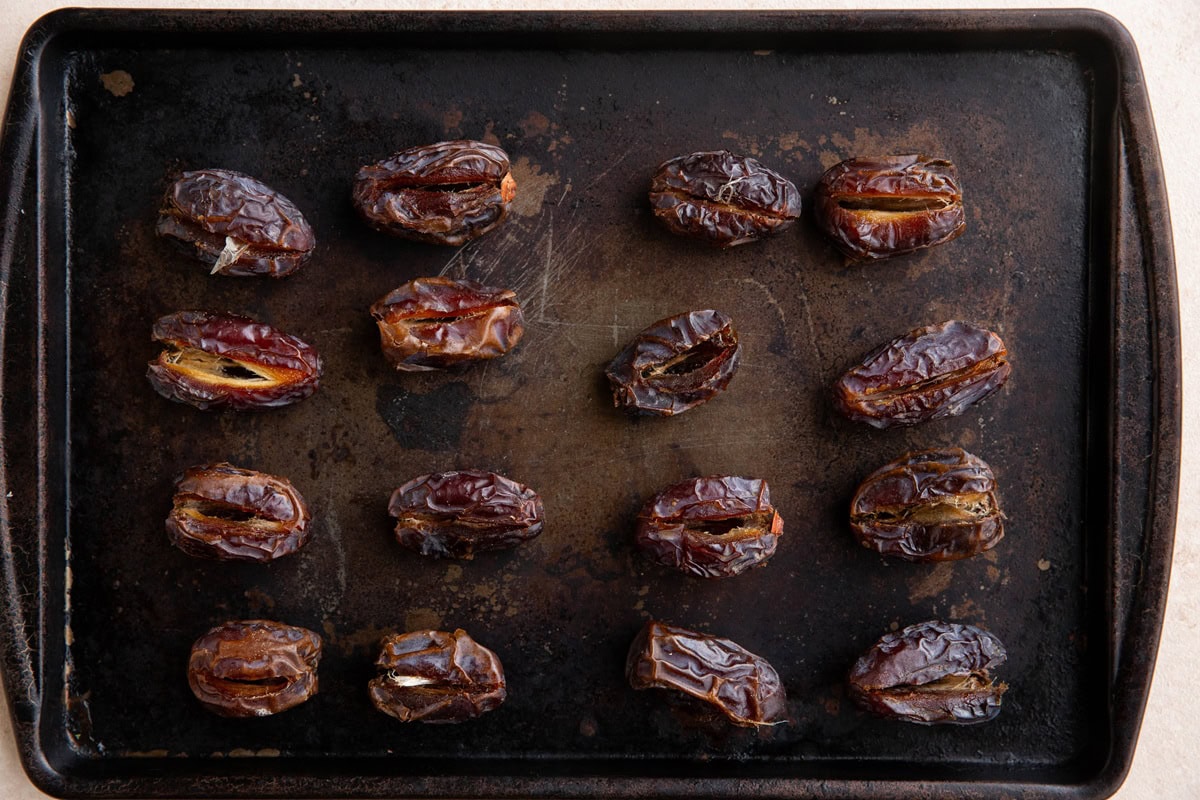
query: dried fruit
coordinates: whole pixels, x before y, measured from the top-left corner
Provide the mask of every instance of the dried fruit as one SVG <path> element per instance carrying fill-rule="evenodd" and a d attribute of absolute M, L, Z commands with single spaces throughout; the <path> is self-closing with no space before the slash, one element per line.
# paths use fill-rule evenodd
<path fill-rule="evenodd" d="M 952 162 L 920 155 L 899 155 L 876 158 L 858 158 L 840 162 L 824 174 L 815 191 L 814 208 L 818 224 L 844 254 L 853 259 L 880 259 L 911 252 L 947 242 L 962 234 L 966 224 L 957 172 Z"/>
<path fill-rule="evenodd" d="M 388 636 L 383 640 L 381 652 L 376 662 L 378 676 L 369 682 L 369 693 L 375 708 L 403 722 L 456 723 L 475 718 L 498 707 L 506 699 L 506 683 L 501 662 L 493 651 L 478 644 L 461 628 L 451 633 L 434 630 L 419 631 Z"/>
<path fill-rule="evenodd" d="M 199 638 L 192 647 L 188 668 L 189 685 L 199 701 L 212 712 L 229 717 L 265 716 L 281 712 L 304 702 L 318 692 L 317 667 L 321 656 L 322 642 L 320 636 L 307 629 L 267 620 L 229 621 L 215 627 Z"/>
<path fill-rule="evenodd" d="M 254 410 L 284 406 L 308 397 L 317 389 L 322 370 L 321 360 L 313 346 L 245 316 L 197 311 L 185 311 L 164 316 L 155 322 L 152 338 L 167 347 L 149 366 L 147 376 L 156 391 L 166 398 L 202 409 L 226 407 L 237 410 Z"/>

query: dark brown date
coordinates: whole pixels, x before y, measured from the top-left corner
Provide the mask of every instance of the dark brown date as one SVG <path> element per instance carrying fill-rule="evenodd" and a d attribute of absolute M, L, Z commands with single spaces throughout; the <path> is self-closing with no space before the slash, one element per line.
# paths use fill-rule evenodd
<path fill-rule="evenodd" d="M 152 339 L 165 345 L 163 352 L 150 364 L 146 375 L 157 392 L 166 398 L 202 409 L 225 407 L 236 410 L 255 410 L 284 406 L 306 398 L 318 388 L 323 366 L 316 350 L 304 341 L 244 316 L 198 311 L 182 311 L 162 317 L 153 326 Z"/>
<path fill-rule="evenodd" d="M 633 642 L 628 654 L 626 669 L 627 678 L 634 689 L 659 688 L 674 689 L 711 704 L 735 724 L 743 726 L 772 725 L 787 722 L 786 694 L 778 675 L 768 662 L 731 641 L 650 620 L 642 629 Z"/>
<path fill-rule="evenodd" d="M 189 468 L 177 483 L 173 509 L 167 519 L 166 528 L 171 542 L 189 555 L 220 560 L 269 561 L 293 553 L 309 540 L 308 524 L 311 517 L 302 497 L 287 479 L 223 463 Z"/>
<path fill-rule="evenodd" d="M 429 243 L 458 246 L 491 230 L 503 220 L 515 195 L 516 185 L 510 171 L 509 156 L 500 148 L 480 141 L 456 140 L 405 149 L 378 163 L 362 167 L 357 173 L 353 190 L 354 205 L 368 223 L 381 232 Z"/>
<path fill-rule="evenodd" d="M 439 369 L 466 361 L 496 358 L 503 355 L 516 346 L 523 334 L 524 315 L 511 290 L 483 286 L 475 282 L 441 277 L 417 278 L 399 287 L 371 306 L 371 314 L 377 321 L 384 355 L 400 371 L 425 371 Z"/>
<path fill-rule="evenodd" d="M 1002 696 L 1008 688 L 1006 684 L 995 682 L 989 671 L 1006 661 L 1006 650 L 995 636 L 974 626 L 936 621 L 928 621 L 885 635 L 854 664 L 849 676 L 849 694 L 861 707 L 884 717 L 922 724 L 975 724 L 993 719 L 1000 711 Z"/>
<path fill-rule="evenodd" d="M 389 502 L 389 514 L 398 519 L 395 531 L 396 539 L 401 545 L 422 555 L 470 559 L 478 552 L 514 547 L 540 534 L 543 528 L 543 504 L 537 493 L 525 486 L 500 475 L 483 471 L 466 470 L 426 475 L 413 479 L 395 490 Z"/>
<path fill-rule="evenodd" d="M 265 275 L 278 278 L 293 274 L 311 255 L 317 244 L 311 227 L 297 207 L 288 199 L 252 177 L 231 170 L 207 169 L 185 173 L 167 188 L 157 224 L 158 235 L 177 241 L 193 256 L 211 267 L 211 274 L 238 276 Z"/>
<path fill-rule="evenodd" d="M 615 406 L 639 413 L 666 416 L 679 414 L 707 401 L 726 388 L 739 366 L 740 348 L 737 334 L 729 317 L 716 310 L 702 310 L 683 313 L 658 321 L 638 334 L 607 366 L 606 375 L 612 386 Z"/>
<path fill-rule="evenodd" d="M 801 196 L 793 183 L 752 158 L 733 154 L 727 151 L 693 153 L 669 160 L 661 165 L 652 180 L 649 194 L 651 206 L 656 217 L 672 232 L 725 248 L 747 243 L 781 231 L 791 226 L 801 215 Z"/>
<path fill-rule="evenodd" d="M 774 553 L 783 528 L 783 519 L 771 504 L 766 480 L 723 476 L 689 479 L 663 490 L 642 509 L 637 518 L 636 541 L 639 548 L 658 563 L 704 578 L 731 577 L 757 566 L 763 566 Z"/>
<path fill-rule="evenodd" d="M 376 708 L 402 722 L 456 723 L 476 718 L 502 704 L 506 697 L 506 683 L 501 662 L 493 651 L 478 644 L 461 628 L 452 633 L 430 629 L 385 637 L 376 665 L 378 676 L 369 682 L 369 695 Z"/>
<path fill-rule="evenodd" d="M 882 429 L 957 415 L 999 389 L 1008 379 L 1011 369 L 1003 341 L 993 332 L 966 322 L 949 321 L 914 330 L 889 342 L 867 356 L 862 363 L 845 373 L 834 386 L 834 402 L 839 411 L 848 418 Z"/>
<path fill-rule="evenodd" d="M 964 231 L 966 222 L 956 170 L 952 162 L 919 155 L 899 155 L 876 158 L 858 158 L 840 162 L 824 174 L 815 190 L 814 209 L 818 224 L 844 254 L 853 259 L 875 260 L 913 252 L 952 240 Z"/>
<path fill-rule="evenodd" d="M 212 629 L 194 643 L 189 660 L 188 679 L 193 693 L 208 710 L 226 717 L 251 717 L 272 715 L 301 704 L 318 692 L 317 668 L 322 652 L 322 640 L 317 634 L 307 629 L 267 620 L 228 621 Z"/>
<path fill-rule="evenodd" d="M 851 504 L 850 525 L 860 544 L 879 553 L 911 561 L 939 561 L 963 559 L 993 548 L 1003 536 L 1003 517 L 995 492 L 995 478 L 989 466 L 979 458 L 958 448 L 946 448 L 909 453 L 875 471 L 860 486 Z"/>

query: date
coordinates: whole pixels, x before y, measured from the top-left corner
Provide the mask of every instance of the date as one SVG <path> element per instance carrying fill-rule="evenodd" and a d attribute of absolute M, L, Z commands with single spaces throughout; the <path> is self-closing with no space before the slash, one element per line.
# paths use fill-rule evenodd
<path fill-rule="evenodd" d="M 182 311 L 162 317 L 153 326 L 152 339 L 164 345 L 164 349 L 148 367 L 147 378 L 158 393 L 169 399 L 202 409 L 225 408 L 236 410 L 256 410 L 285 406 L 310 396 L 319 386 L 323 366 L 317 351 L 308 343 L 244 316 L 200 311 Z"/>
<path fill-rule="evenodd" d="M 765 659 L 746 650 L 732 641 L 649 620 L 635 638 L 628 653 L 626 669 L 627 678 L 634 689 L 661 688 L 677 690 L 710 704 L 736 725 L 749 727 L 780 724 L 787 721 L 786 694 L 778 675 Z"/>
<path fill-rule="evenodd" d="M 389 514 L 397 519 L 395 534 L 397 541 L 406 548 L 427 556 L 472 559 L 477 552 L 511 548 L 540 535 L 544 525 L 542 499 L 533 490 L 508 478 L 486 471 L 465 470 L 420 476 L 397 488 L 389 501 Z"/>
<path fill-rule="evenodd" d="M 166 522 L 167 534 L 174 545 L 189 555 L 211 559 L 266 562 L 295 552 L 308 541 L 311 516 L 301 495 L 287 479 L 233 466 L 227 462 L 189 468 L 177 483 L 173 508 Z"/>
<path fill-rule="evenodd" d="M 524 332 L 524 314 L 512 290 L 484 286 L 476 282 L 439 277 L 417 278 L 399 287 L 372 305 L 371 312 L 377 323 L 385 356 L 400 371 L 426 371 L 439 369 L 468 361 L 490 359 L 504 355 L 517 345 Z"/>
<path fill-rule="evenodd" d="M 963 413 L 968 407 L 992 394 L 1008 380 L 1011 369 L 1005 344 L 997 334 L 967 322 L 950 321 L 916 329 L 885 344 L 843 375 L 834 385 L 834 404 L 845 417 L 880 429 L 913 424 Z"/>
<path fill-rule="evenodd" d="M 909 453 L 875 471 L 860 486 L 851 504 L 850 525 L 859 543 L 882 554 L 910 561 L 944 561 L 971 557 L 994 547 L 1003 537 L 1003 517 L 996 494 L 995 478 L 989 466 L 976 456 L 958 448 L 944 448 Z"/>
<path fill-rule="evenodd" d="M 291 274 L 310 258 L 317 244 L 312 228 L 299 210 L 290 200 L 254 178 L 232 170 L 206 169 L 184 173 L 167 188 L 157 223 L 158 234 L 179 244 L 186 252 L 211 267 L 211 274 L 238 276 L 265 275 L 279 279 Z"/>
<path fill-rule="evenodd" d="M 658 321 L 638 334 L 614 359 L 605 371 L 612 388 L 615 406 L 632 412 L 650 415 L 669 416 L 681 413 L 710 400 L 727 387 L 739 365 L 741 348 L 731 319 L 719 310 L 701 310 L 678 314 Z"/>
<path fill-rule="evenodd" d="M 517 190 L 507 153 L 499 147 L 478 141 L 456 140 L 405 149 L 382 161 L 361 168 L 356 175 L 353 191 L 353 202 L 361 216 L 376 230 L 404 238 L 430 243 L 457 246 L 489 232 L 503 221 Z"/>
<path fill-rule="evenodd" d="M 457 723 L 476 718 L 500 706 L 506 698 L 506 682 L 501 662 L 496 653 L 476 642 L 461 628 L 452 632 L 429 630 L 390 635 L 383 640 L 381 652 L 376 662 L 377 676 L 369 682 L 369 694 L 375 708 L 402 722 Z"/>
<path fill-rule="evenodd" d="M 303 703 L 316 693 L 318 688 L 317 669 L 322 653 L 322 637 L 307 629 L 267 620 L 228 621 L 211 629 L 194 643 L 189 659 L 188 680 L 194 695 L 209 710 L 225 717 L 255 717 L 276 714 Z"/>
<path fill-rule="evenodd" d="M 774 553 L 783 530 L 783 519 L 771 504 L 767 482 L 760 479 L 727 476 L 694 478 L 674 485 L 662 491 L 642 509 L 637 518 L 636 545 L 656 562 L 704 578 L 732 577 L 756 566 L 764 566 Z"/>
<path fill-rule="evenodd" d="M 1008 687 L 1003 683 L 996 683 L 989 671 L 1006 661 L 1006 650 L 995 636 L 975 626 L 937 621 L 927 621 L 884 636 L 854 664 L 849 676 L 849 694 L 862 708 L 884 717 L 921 724 L 974 724 L 994 719 L 1000 711 L 1002 698 Z"/>
<path fill-rule="evenodd" d="M 814 193 L 814 211 L 819 226 L 845 255 L 854 260 L 876 260 L 909 253 L 944 243 L 961 235 L 967 226 L 956 168 L 951 161 L 919 155 L 897 155 L 877 158 L 855 158 L 837 164 L 823 175 Z"/>

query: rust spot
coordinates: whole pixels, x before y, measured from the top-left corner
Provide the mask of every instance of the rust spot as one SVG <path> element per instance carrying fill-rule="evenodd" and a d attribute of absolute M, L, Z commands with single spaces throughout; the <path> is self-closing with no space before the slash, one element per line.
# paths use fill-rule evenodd
<path fill-rule="evenodd" d="M 127 95 L 133 91 L 135 85 L 131 75 L 127 72 L 123 70 L 114 70 L 114 71 L 100 74 L 100 79 L 103 86 L 109 93 L 116 97 L 122 97 Z"/>
<path fill-rule="evenodd" d="M 518 123 L 525 137 L 529 137 L 546 134 L 550 129 L 550 120 L 544 115 L 537 111 L 531 111 L 528 115 Z"/>
<path fill-rule="evenodd" d="M 931 569 L 928 573 L 909 580 L 909 600 L 914 604 L 923 599 L 933 597 L 945 591 L 950 585 L 953 574 L 953 567 L 952 562 L 941 562 Z"/>

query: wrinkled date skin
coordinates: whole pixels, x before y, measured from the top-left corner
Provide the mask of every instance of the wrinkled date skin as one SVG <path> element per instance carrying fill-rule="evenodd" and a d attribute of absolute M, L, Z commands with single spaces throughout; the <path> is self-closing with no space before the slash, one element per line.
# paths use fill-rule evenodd
<path fill-rule="evenodd" d="M 301 495 L 287 479 L 223 463 L 189 468 L 177 483 L 173 509 L 167 519 L 166 527 L 171 543 L 189 555 L 211 559 L 265 562 L 293 553 L 309 540 L 308 526 L 311 516 Z"/>
<path fill-rule="evenodd" d="M 312 228 L 297 207 L 288 199 L 252 177 L 231 170 L 208 169 L 184 173 L 167 189 L 157 224 L 157 234 L 179 243 L 196 258 L 211 267 L 211 274 L 238 276 L 264 275 L 279 278 L 292 274 L 311 256 L 316 244 Z"/>
<path fill-rule="evenodd" d="M 1008 688 L 1006 684 L 995 682 L 989 671 L 1006 661 L 1006 650 L 995 636 L 974 626 L 929 620 L 886 635 L 855 663 L 849 675 L 849 693 L 860 706 L 883 717 L 921 724 L 975 724 L 993 719 L 1000 712 L 1002 696 Z"/>
<path fill-rule="evenodd" d="M 778 675 L 768 662 L 731 641 L 650 620 L 640 631 L 629 649 L 626 667 L 627 678 L 634 689 L 661 688 L 678 690 L 712 705 L 735 724 L 748 727 L 781 724 L 787 719 L 786 694 Z"/>
<path fill-rule="evenodd" d="M 452 632 L 428 630 L 388 636 L 383 640 L 381 652 L 376 662 L 378 676 L 369 682 L 369 695 L 376 708 L 402 722 L 456 723 L 476 718 L 502 704 L 506 697 L 506 683 L 501 662 L 493 651 L 478 644 L 462 629 Z"/>
<path fill-rule="evenodd" d="M 318 691 L 317 668 L 322 652 L 322 640 L 317 634 L 307 629 L 267 620 L 226 621 L 196 640 L 192 648 L 188 668 L 189 685 L 197 698 L 210 712 L 229 717 L 255 717 L 272 715 L 301 704 Z"/>
<path fill-rule="evenodd" d="M 375 303 L 370 309 L 380 331 L 382 349 L 389 362 L 400 371 L 426 371 L 439 369 L 468 361 L 496 358 L 509 352 L 521 339 L 524 329 L 523 312 L 511 290 L 483 286 L 475 282 L 441 277 L 417 278 L 399 287 Z"/>
<path fill-rule="evenodd" d="M 726 248 L 754 241 L 784 230 L 794 224 L 801 214 L 801 195 L 793 183 L 752 158 L 733 154 L 727 151 L 699 152 L 677 157 L 662 164 L 652 179 L 649 196 L 654 215 L 673 233 L 702 240 L 714 246 Z"/>
<path fill-rule="evenodd" d="M 920 155 L 899 155 L 876 158 L 858 158 L 840 162 L 824 174 L 815 191 L 814 210 L 818 224 L 844 254 L 853 260 L 876 260 L 913 252 L 953 240 L 965 230 L 966 221 L 956 169 L 952 162 Z"/>
<path fill-rule="evenodd" d="M 405 149 L 378 163 L 363 167 L 357 173 L 353 190 L 353 202 L 361 216 L 373 227 L 381 232 L 428 243 L 458 246 L 495 228 L 504 218 L 515 195 L 516 185 L 510 171 L 509 156 L 500 148 L 480 141 L 456 140 Z"/>
<path fill-rule="evenodd" d="M 315 349 L 304 341 L 244 316 L 198 311 L 185 311 L 161 317 L 153 326 L 152 339 L 165 345 L 163 352 L 150 364 L 146 375 L 157 392 L 166 398 L 202 409 L 225 408 L 236 410 L 256 410 L 285 406 L 310 396 L 318 387 L 322 371 L 321 359 Z"/>
<path fill-rule="evenodd" d="M 966 322 L 949 321 L 914 330 L 889 342 L 866 357 L 863 362 L 843 375 L 834 386 L 834 402 L 839 411 L 848 418 L 880 429 L 913 424 L 960 414 L 968 407 L 993 393 L 1007 381 L 1011 370 L 1004 343 L 996 333 Z"/>
<path fill-rule="evenodd" d="M 612 387 L 615 406 L 637 413 L 661 416 L 676 415 L 708 401 L 727 387 L 737 369 L 740 359 L 740 344 L 731 319 L 720 311 L 702 310 L 683 313 L 658 321 L 638 334 L 607 366 L 606 375 Z"/>
<path fill-rule="evenodd" d="M 974 556 L 995 546 L 1003 536 L 1003 517 L 996 494 L 995 478 L 989 466 L 979 458 L 959 448 L 946 448 L 909 453 L 875 471 L 860 486 L 851 504 L 851 527 L 860 544 L 881 554 L 918 562 L 955 560 Z"/>
<path fill-rule="evenodd" d="M 774 553 L 783 529 L 783 520 L 771 504 L 767 482 L 759 479 L 724 476 L 695 478 L 673 485 L 657 495 L 642 509 L 637 518 L 636 545 L 656 562 L 699 577 L 712 578 L 735 576 L 755 566 L 763 566 Z"/>
<path fill-rule="evenodd" d="M 413 479 L 395 490 L 389 504 L 389 514 L 398 519 L 395 531 L 397 541 L 406 548 L 427 556 L 472 559 L 477 552 L 511 548 L 539 535 L 543 528 L 543 504 L 538 494 L 526 486 L 494 473 L 471 470 L 426 475 Z"/>

